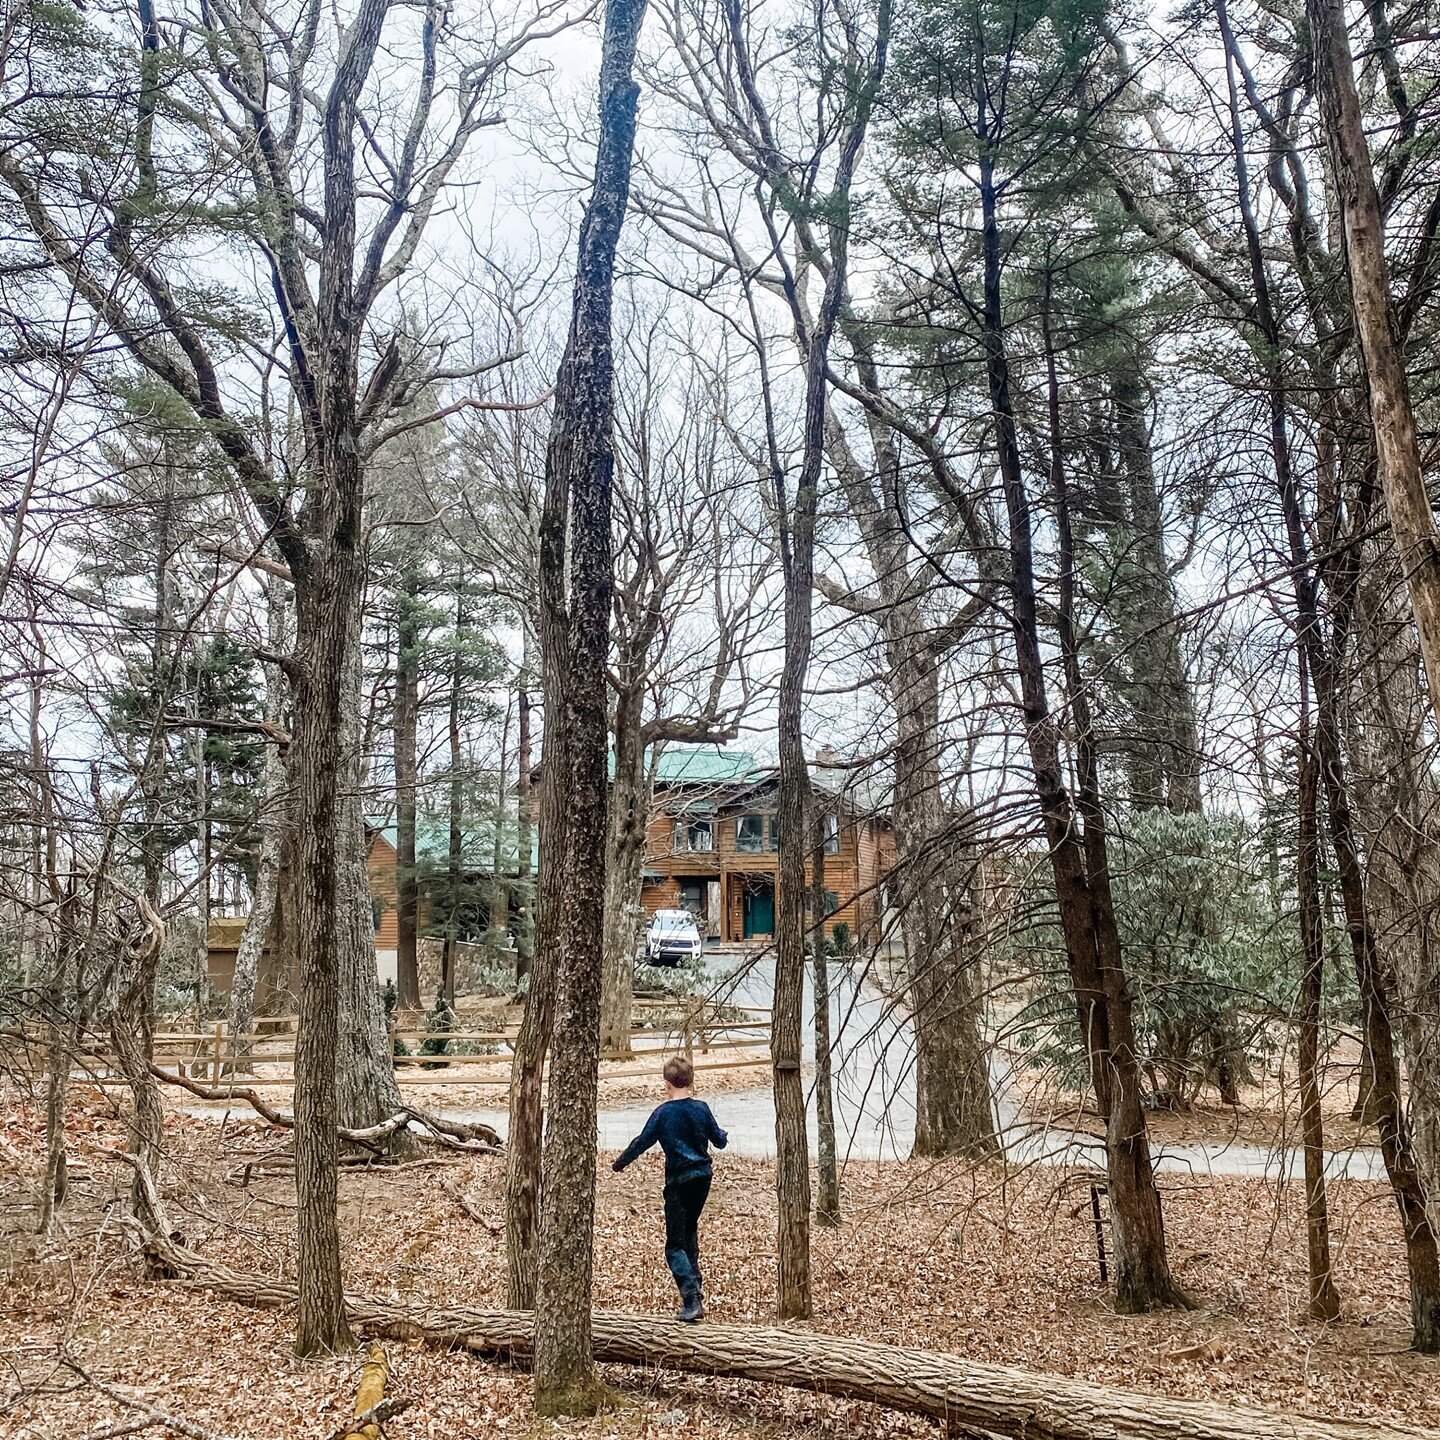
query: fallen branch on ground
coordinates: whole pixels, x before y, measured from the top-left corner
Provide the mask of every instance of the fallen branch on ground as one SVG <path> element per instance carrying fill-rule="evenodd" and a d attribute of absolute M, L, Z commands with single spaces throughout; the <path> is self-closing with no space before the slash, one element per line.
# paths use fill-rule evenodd
<path fill-rule="evenodd" d="M 492 1235 L 497 1237 L 503 1233 L 503 1226 L 486 1216 L 483 1211 L 466 1197 L 458 1185 L 448 1178 L 443 1178 L 440 1183 L 441 1188 L 461 1209 L 471 1220 L 486 1230 Z"/>
<path fill-rule="evenodd" d="M 1332 1420 L 1132 1392 L 1067 1377 L 969 1361 L 960 1356 L 804 1331 L 744 1325 L 691 1325 L 630 1314 L 596 1312 L 593 1321 L 594 1355 L 601 1361 L 747 1379 L 859 1400 L 1019 1440 L 1440 1440 L 1440 1432 L 1369 1421 Z M 524 1359 L 531 1354 L 533 1317 L 529 1312 L 407 1307 L 356 1296 L 345 1297 L 351 1323 L 368 1335 L 418 1340 L 493 1356 Z M 228 1269 L 158 1237 L 143 1237 L 133 1219 L 126 1227 L 181 1283 L 257 1307 L 283 1307 L 295 1303 L 295 1287 L 276 1280 Z"/>
<path fill-rule="evenodd" d="M 344 1428 L 333 1433 L 328 1440 L 355 1440 L 355 1435 L 366 1437 L 378 1434 L 378 1427 L 409 1409 L 415 1403 L 411 1398 L 385 1397 L 372 1407 L 358 1414 Z"/>
<path fill-rule="evenodd" d="M 193 1440 L 223 1440 L 216 1434 L 146 1401 L 118 1389 L 95 1377 L 79 1364 L 68 1357 L 62 1357 L 62 1363 L 97 1392 L 123 1407 L 137 1410 L 146 1416 L 145 1427 L 158 1426 Z M 103 1436 L 115 1436 L 135 1432 L 136 1428 L 120 1424 L 107 1427 L 96 1433 Z"/>
<path fill-rule="evenodd" d="M 377 1125 L 360 1129 L 338 1128 L 339 1139 L 356 1144 L 374 1144 L 405 1128 L 421 1133 L 449 1148 L 476 1153 L 490 1153 L 503 1148 L 503 1143 L 498 1133 L 488 1125 L 451 1120 L 420 1107 L 406 1105 L 400 1112 Z M 156 1079 L 183 1089 L 199 1098 L 209 1101 L 241 1100 L 248 1104 L 268 1123 L 279 1128 L 294 1129 L 294 1116 L 271 1105 L 252 1088 L 237 1086 L 215 1087 L 203 1085 L 187 1076 L 164 1069 L 152 1063 L 149 1071 Z"/>

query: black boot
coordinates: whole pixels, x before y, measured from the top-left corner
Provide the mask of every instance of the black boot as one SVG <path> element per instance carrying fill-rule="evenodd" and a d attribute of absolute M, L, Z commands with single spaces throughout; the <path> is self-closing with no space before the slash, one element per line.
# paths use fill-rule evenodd
<path fill-rule="evenodd" d="M 676 1316 L 678 1320 L 687 1323 L 695 1323 L 702 1319 L 704 1314 L 702 1289 L 698 1278 L 685 1281 L 681 1288 L 682 1305 Z"/>

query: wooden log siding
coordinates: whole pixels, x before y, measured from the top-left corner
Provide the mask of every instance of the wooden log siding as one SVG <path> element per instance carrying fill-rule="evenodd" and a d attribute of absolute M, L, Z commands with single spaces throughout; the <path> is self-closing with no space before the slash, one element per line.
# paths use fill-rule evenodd
<path fill-rule="evenodd" d="M 659 910 L 680 907 L 680 879 L 721 877 L 724 942 L 743 940 L 744 876 L 763 876 L 773 882 L 777 915 L 781 902 L 777 852 L 771 850 L 739 851 L 735 823 L 744 814 L 773 814 L 767 803 L 719 808 L 714 817 L 716 847 L 713 852 L 675 851 L 675 825 L 685 823 L 685 814 L 673 815 L 657 808 L 664 803 L 661 797 L 648 824 L 645 869 L 653 878 L 646 879 L 641 898 L 647 917 Z M 848 926 L 852 938 L 868 939 L 875 934 L 880 916 L 879 887 L 883 873 L 894 864 L 893 831 L 884 821 L 841 814 L 837 852 L 825 856 L 825 888 L 838 899 L 838 908 L 827 918 L 828 931 L 838 923 Z"/>
<path fill-rule="evenodd" d="M 380 906 L 380 922 L 375 935 L 376 950 L 396 950 L 398 942 L 398 857 L 394 847 L 380 833 L 372 833 L 367 853 L 367 862 L 372 900 Z M 423 1004 L 427 997 L 422 994 L 421 999 Z"/>

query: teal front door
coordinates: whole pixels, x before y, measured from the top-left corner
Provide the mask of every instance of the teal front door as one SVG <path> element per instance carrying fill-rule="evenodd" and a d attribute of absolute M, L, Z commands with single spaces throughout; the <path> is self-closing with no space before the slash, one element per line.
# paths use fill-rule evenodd
<path fill-rule="evenodd" d="M 744 898 L 743 925 L 744 937 L 749 938 L 762 935 L 772 935 L 774 931 L 774 899 L 773 888 L 766 888 L 746 892 Z"/>

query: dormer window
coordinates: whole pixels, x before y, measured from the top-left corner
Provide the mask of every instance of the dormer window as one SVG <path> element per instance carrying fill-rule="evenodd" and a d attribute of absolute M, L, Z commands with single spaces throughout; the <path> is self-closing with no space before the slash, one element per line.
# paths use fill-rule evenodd
<path fill-rule="evenodd" d="M 674 830 L 674 849 L 676 853 L 712 853 L 715 848 L 713 823 L 709 820 L 682 818 L 676 820 Z"/>

